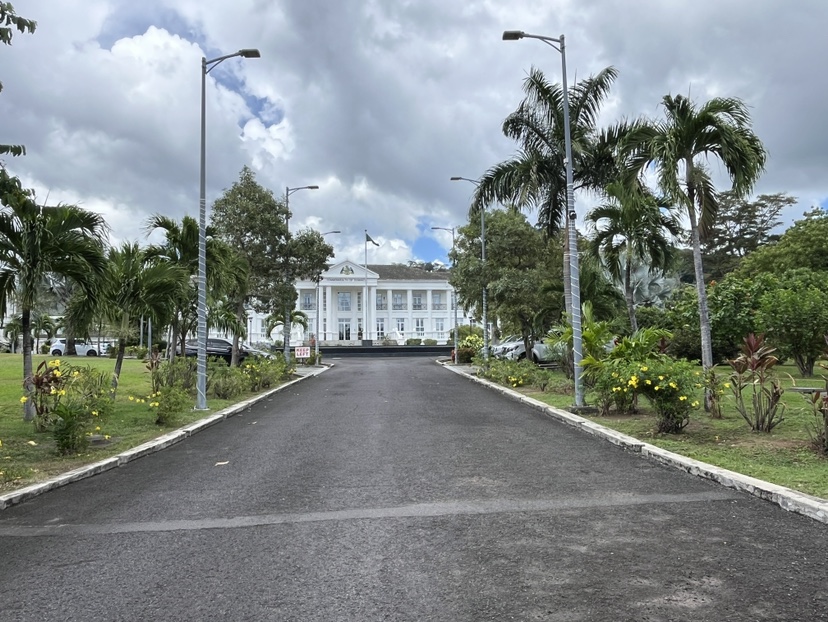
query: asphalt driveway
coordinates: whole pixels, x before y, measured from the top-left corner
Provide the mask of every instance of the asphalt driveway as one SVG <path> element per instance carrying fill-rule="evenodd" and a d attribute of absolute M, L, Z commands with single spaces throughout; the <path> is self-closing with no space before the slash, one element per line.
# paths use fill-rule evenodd
<path fill-rule="evenodd" d="M 434 620 L 687 621 L 828 620 L 828 532 L 826 526 L 768 503 L 661 466 L 551 420 L 536 411 L 449 372 L 426 359 L 344 359 L 323 375 L 307 380 L 171 448 L 0 512 L 0 606 L 3 620 L 257 620 L 313 621 Z"/>

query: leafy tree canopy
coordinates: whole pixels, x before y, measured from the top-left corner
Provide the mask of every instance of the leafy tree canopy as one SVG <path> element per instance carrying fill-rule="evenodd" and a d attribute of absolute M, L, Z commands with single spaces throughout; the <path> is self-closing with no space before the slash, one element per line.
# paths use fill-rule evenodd
<path fill-rule="evenodd" d="M 12 4 L 8 2 L 4 2 L 0 1 L 0 43 L 11 46 L 15 28 L 21 33 L 34 33 L 36 26 L 36 22 L 31 20 L 26 19 L 17 15 Z M 0 144 L 0 155 L 9 153 L 14 156 L 25 155 L 25 147 L 22 145 L 8 145 Z M 2 82 L 0 82 L 0 92 L 3 87 Z"/>

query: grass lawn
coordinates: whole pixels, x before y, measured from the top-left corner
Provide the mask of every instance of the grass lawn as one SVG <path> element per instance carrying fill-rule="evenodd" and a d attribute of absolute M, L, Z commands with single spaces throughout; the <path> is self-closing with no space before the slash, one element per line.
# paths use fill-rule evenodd
<path fill-rule="evenodd" d="M 112 456 L 172 430 L 202 418 L 208 414 L 202 411 L 187 410 L 165 427 L 155 425 L 155 413 L 146 404 L 128 400 L 130 396 L 144 398 L 151 392 L 150 375 L 143 361 L 132 359 L 124 360 L 113 416 L 100 424 L 101 430 L 95 433 L 110 436 L 108 443 L 101 446 L 91 446 L 82 455 L 60 456 L 56 453 L 54 438 L 50 432 L 36 433 L 32 423 L 23 422 L 21 399 L 22 393 L 23 362 L 21 354 L 0 354 L 0 442 L 0 493 L 43 480 L 74 468 Z M 112 372 L 115 364 L 115 359 L 88 357 L 67 357 L 60 358 L 62 362 L 77 366 L 88 366 Z M 209 399 L 210 412 L 216 412 L 251 395 L 243 395 L 233 400 Z M 54 360 L 51 356 L 38 355 L 32 358 L 34 369 L 42 360 Z"/>
<path fill-rule="evenodd" d="M 809 396 L 788 391 L 782 396 L 786 407 L 783 420 L 771 433 L 753 432 L 735 408 L 733 396 L 726 390 L 723 401 L 723 419 L 712 419 L 701 409 L 692 412 L 690 422 L 681 434 L 669 435 L 656 433 L 656 416 L 649 409 L 646 399 L 641 399 L 638 414 L 626 416 L 589 417 L 596 422 L 662 448 L 711 464 L 828 499 L 828 460 L 817 453 L 810 445 L 809 427 L 815 420 L 808 400 Z M 560 382 L 552 382 L 546 393 L 530 389 L 521 391 L 536 399 L 560 408 L 569 408 L 574 402 L 570 386 L 568 395 L 562 391 Z M 825 382 L 818 375 L 809 379 L 802 379 L 795 366 L 777 366 L 776 371 L 785 387 L 790 387 L 792 383 L 788 375 L 792 376 L 799 387 L 823 387 Z"/>

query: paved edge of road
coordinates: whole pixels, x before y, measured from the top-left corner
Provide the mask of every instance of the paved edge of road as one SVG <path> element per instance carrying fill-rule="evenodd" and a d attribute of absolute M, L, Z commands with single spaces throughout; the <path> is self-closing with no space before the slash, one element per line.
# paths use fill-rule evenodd
<path fill-rule="evenodd" d="M 750 494 L 778 505 L 786 510 L 803 515 L 828 525 L 828 501 L 785 487 L 709 464 L 663 449 L 603 426 L 594 421 L 552 406 L 470 373 L 470 368 L 460 368 L 438 361 L 444 367 L 459 375 L 497 391 L 530 406 L 559 421 L 662 464 L 685 471 L 693 475 L 714 481 L 723 486 Z"/>
<path fill-rule="evenodd" d="M 7 508 L 49 491 L 124 465 L 139 458 L 162 450 L 184 440 L 188 437 L 239 413 L 253 405 L 308 378 L 317 376 L 334 365 L 328 365 L 306 372 L 302 372 L 299 377 L 275 388 L 211 414 L 204 418 L 172 431 L 109 458 L 77 468 L 45 481 L 30 485 L 15 491 L 0 495 L 0 511 Z"/>

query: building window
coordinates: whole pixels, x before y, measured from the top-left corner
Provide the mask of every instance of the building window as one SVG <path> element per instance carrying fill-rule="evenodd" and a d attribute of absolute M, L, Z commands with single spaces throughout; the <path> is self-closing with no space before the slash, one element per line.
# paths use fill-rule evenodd
<path fill-rule="evenodd" d="M 425 333 L 424 322 L 425 322 L 424 318 L 415 318 L 415 330 L 418 337 L 424 337 Z"/>
<path fill-rule="evenodd" d="M 424 310 L 425 308 L 422 301 L 422 292 L 412 292 L 412 310 Z"/>
<path fill-rule="evenodd" d="M 358 311 L 362 311 L 362 293 L 358 291 L 357 296 L 357 309 Z"/>
<path fill-rule="evenodd" d="M 405 318 L 396 318 L 396 330 L 400 338 L 404 338 L 405 330 Z"/>
<path fill-rule="evenodd" d="M 347 341 L 351 339 L 350 329 L 351 325 L 350 323 L 350 319 L 338 319 L 339 330 L 339 334 L 338 336 L 340 341 Z"/>
<path fill-rule="evenodd" d="M 351 296 L 350 292 L 337 292 L 338 304 L 338 311 L 351 311 Z"/>
<path fill-rule="evenodd" d="M 407 309 L 407 303 L 403 301 L 403 293 L 392 293 L 392 300 L 393 310 L 403 310 Z"/>
<path fill-rule="evenodd" d="M 435 318 L 434 323 L 436 334 L 436 339 L 445 339 L 445 318 Z"/>
<path fill-rule="evenodd" d="M 316 306 L 315 303 L 314 297 L 312 292 L 304 292 L 302 295 L 301 310 L 314 310 Z"/>
<path fill-rule="evenodd" d="M 381 339 L 385 337 L 385 318 L 377 318 L 376 322 L 377 338 Z"/>
<path fill-rule="evenodd" d="M 266 322 L 265 318 L 260 318 L 260 325 L 259 332 L 263 334 L 266 332 Z"/>
<path fill-rule="evenodd" d="M 432 292 L 432 310 L 446 310 L 446 304 L 444 300 L 442 292 Z"/>
<path fill-rule="evenodd" d="M 378 293 L 376 301 L 376 310 L 387 310 L 388 307 L 386 295 Z"/>

